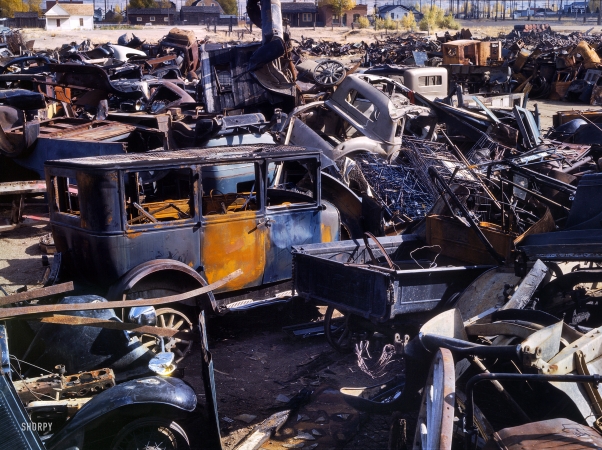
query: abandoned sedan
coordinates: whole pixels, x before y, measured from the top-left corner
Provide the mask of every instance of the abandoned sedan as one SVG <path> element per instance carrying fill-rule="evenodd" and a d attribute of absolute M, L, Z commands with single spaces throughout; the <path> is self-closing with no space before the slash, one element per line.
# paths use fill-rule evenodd
<path fill-rule="evenodd" d="M 220 279 L 238 269 L 244 273 L 205 299 L 204 307 L 249 307 L 254 300 L 275 299 L 287 295 L 290 288 L 292 255 L 290 246 L 338 240 L 341 226 L 338 209 L 321 199 L 322 162 L 326 160 L 319 151 L 285 146 L 201 149 L 81 158 L 46 162 L 46 175 L 52 232 L 65 267 L 71 276 L 109 289 L 107 296 L 110 300 L 159 296 L 187 291 Z"/>

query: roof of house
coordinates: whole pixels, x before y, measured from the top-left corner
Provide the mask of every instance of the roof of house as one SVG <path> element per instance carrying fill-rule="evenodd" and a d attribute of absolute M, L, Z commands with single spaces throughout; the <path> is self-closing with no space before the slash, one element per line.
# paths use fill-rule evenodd
<path fill-rule="evenodd" d="M 202 5 L 196 6 L 182 7 L 181 10 L 184 13 L 191 13 L 214 14 L 223 14 L 225 13 L 221 6 L 217 2 L 215 6 L 208 6 Z"/>
<path fill-rule="evenodd" d="M 58 3 L 46 11 L 45 16 L 63 17 L 70 16 L 88 16 L 92 17 L 94 14 L 94 4 L 60 4 Z"/>
<path fill-rule="evenodd" d="M 394 10 L 398 8 L 400 8 L 406 11 L 413 11 L 411 12 L 417 11 L 412 7 L 410 7 L 402 5 L 384 5 L 380 7 L 379 8 L 379 13 L 382 14 L 387 13 Z"/>
<path fill-rule="evenodd" d="M 15 12 L 14 14 L 14 18 L 38 18 L 39 16 L 37 12 Z"/>
<path fill-rule="evenodd" d="M 175 15 L 176 11 L 175 8 L 129 8 L 128 11 L 128 15 L 138 14 L 151 15 Z"/>
<path fill-rule="evenodd" d="M 282 2 L 281 5 L 281 9 L 283 13 L 314 13 L 318 10 L 314 2 Z"/>
<path fill-rule="evenodd" d="M 70 15 L 93 16 L 94 12 L 94 4 L 67 4 L 63 3 L 58 5 Z"/>

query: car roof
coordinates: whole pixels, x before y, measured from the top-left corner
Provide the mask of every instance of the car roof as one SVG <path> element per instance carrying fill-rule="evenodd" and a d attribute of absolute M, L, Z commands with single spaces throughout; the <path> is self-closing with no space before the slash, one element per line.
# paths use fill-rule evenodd
<path fill-rule="evenodd" d="M 133 153 L 110 155 L 93 156 L 46 161 L 45 166 L 50 167 L 70 167 L 80 169 L 98 169 L 109 170 L 136 167 L 160 167 L 184 164 L 225 163 L 242 162 L 265 158 L 312 157 L 321 157 L 321 151 L 317 149 L 298 146 L 278 145 L 255 145 L 231 147 L 195 148 L 172 151 L 154 151 L 143 153 Z"/>

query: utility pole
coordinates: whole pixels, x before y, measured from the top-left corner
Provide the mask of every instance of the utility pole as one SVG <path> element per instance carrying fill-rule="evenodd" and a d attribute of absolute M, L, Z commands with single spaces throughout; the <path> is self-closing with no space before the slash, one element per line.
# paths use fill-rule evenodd
<path fill-rule="evenodd" d="M 376 0 L 375 0 L 374 5 L 374 26 L 375 32 L 377 29 L 377 5 Z"/>

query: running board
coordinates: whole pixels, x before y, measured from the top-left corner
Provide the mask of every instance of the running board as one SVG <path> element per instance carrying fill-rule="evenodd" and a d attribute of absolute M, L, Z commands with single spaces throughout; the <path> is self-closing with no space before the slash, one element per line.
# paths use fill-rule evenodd
<path fill-rule="evenodd" d="M 290 291 L 285 291 L 272 298 L 259 300 L 247 299 L 242 300 L 231 303 L 225 306 L 226 310 L 231 312 L 238 311 L 244 311 L 266 306 L 277 304 L 281 304 L 290 301 L 292 292 Z"/>

